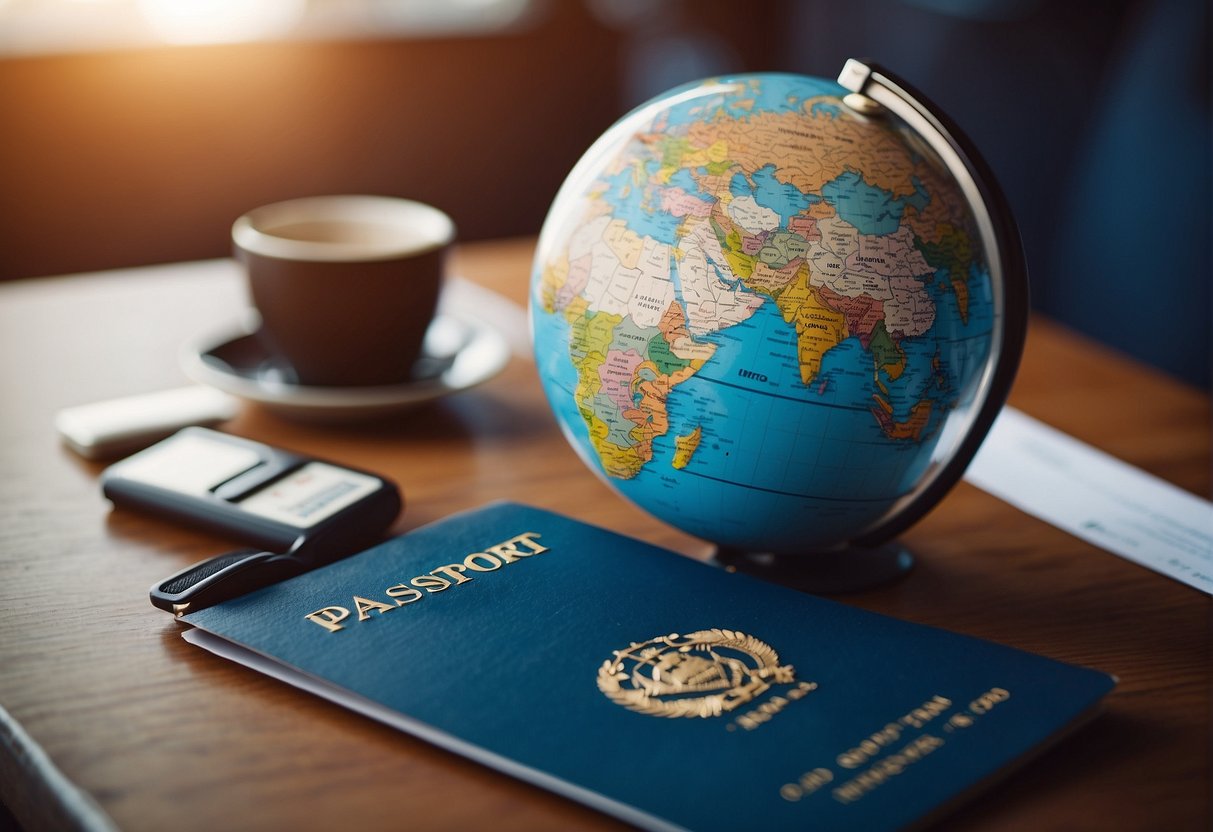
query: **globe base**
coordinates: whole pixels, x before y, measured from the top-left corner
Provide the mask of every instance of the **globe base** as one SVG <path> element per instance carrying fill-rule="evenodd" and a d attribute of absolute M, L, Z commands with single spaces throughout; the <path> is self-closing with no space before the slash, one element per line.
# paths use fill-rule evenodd
<path fill-rule="evenodd" d="M 901 579 L 912 569 L 914 561 L 912 554 L 898 542 L 892 541 L 873 547 L 851 545 L 841 550 L 793 555 L 780 555 L 763 552 L 753 552 L 731 547 L 719 546 L 713 556 L 714 562 L 729 571 L 739 572 L 812 594 L 835 595 L 863 591 Z"/>

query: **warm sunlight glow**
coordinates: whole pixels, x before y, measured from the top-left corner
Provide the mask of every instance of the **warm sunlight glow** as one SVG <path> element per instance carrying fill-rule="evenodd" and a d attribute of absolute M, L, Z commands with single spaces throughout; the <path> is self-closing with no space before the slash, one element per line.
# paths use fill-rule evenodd
<path fill-rule="evenodd" d="M 539 0 L 0 0 L 0 57 L 18 54 L 47 54 L 147 47 L 168 44 L 196 44 L 267 40 L 305 40 L 415 38 L 493 34 L 528 25 L 545 4 Z"/>
<path fill-rule="evenodd" d="M 139 8 L 158 35 L 168 43 L 205 43 L 239 41 L 278 37 L 288 34 L 302 20 L 307 0 L 139 0 Z"/>

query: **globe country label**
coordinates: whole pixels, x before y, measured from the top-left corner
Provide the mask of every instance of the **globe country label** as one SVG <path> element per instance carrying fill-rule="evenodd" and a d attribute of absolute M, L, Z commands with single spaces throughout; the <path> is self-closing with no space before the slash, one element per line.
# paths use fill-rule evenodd
<path fill-rule="evenodd" d="M 549 398 L 573 445 L 626 496 L 675 525 L 718 542 L 781 551 L 825 546 L 853 537 L 878 520 L 921 479 L 949 416 L 971 393 L 989 352 L 993 305 L 988 271 L 963 196 L 929 153 L 883 121 L 859 118 L 841 105 L 836 84 L 793 76 L 752 76 L 684 88 L 624 119 L 583 160 L 556 201 L 541 239 L 532 299 L 536 354 Z"/>

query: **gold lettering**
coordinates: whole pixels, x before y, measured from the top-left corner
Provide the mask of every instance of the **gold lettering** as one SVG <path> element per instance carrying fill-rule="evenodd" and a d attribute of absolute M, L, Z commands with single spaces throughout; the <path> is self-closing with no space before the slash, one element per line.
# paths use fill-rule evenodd
<path fill-rule="evenodd" d="M 483 552 L 479 552 L 468 555 L 463 562 L 467 567 L 480 572 L 494 571 L 502 567 L 503 562 L 493 555 Z M 480 565 L 479 560 L 487 561 L 489 565 Z"/>
<path fill-rule="evenodd" d="M 933 719 L 941 714 L 953 704 L 950 699 L 937 695 L 933 698 L 904 716 L 899 721 L 905 725 L 916 728 L 922 728 Z"/>
<path fill-rule="evenodd" d="M 442 591 L 450 587 L 451 583 L 445 579 L 431 574 L 419 576 L 411 580 L 410 584 L 418 588 L 424 589 L 428 592 L 435 593 Z"/>
<path fill-rule="evenodd" d="M 836 761 L 841 767 L 851 769 L 860 767 L 881 753 L 882 749 L 899 740 L 902 734 L 902 727 L 894 723 L 889 723 L 881 729 L 859 743 L 856 747 L 837 756 Z"/>
<path fill-rule="evenodd" d="M 344 627 L 339 622 L 348 617 L 350 613 L 348 609 L 338 606 L 328 606 L 304 616 L 306 619 L 323 627 L 330 632 L 340 631 Z"/>
<path fill-rule="evenodd" d="M 944 746 L 944 740 L 934 735 L 924 734 L 882 759 L 877 761 L 867 769 L 857 774 L 851 779 L 832 790 L 832 795 L 836 801 L 845 804 L 855 802 L 893 777 L 900 775 L 911 765 L 918 762 L 938 748 Z"/>
<path fill-rule="evenodd" d="M 386 594 L 391 598 L 395 599 L 397 606 L 403 606 L 419 600 L 423 597 L 423 593 L 416 589 L 405 584 L 398 584 L 387 589 Z"/>
<path fill-rule="evenodd" d="M 872 769 L 868 769 L 855 777 L 852 781 L 862 789 L 868 791 L 880 785 L 888 779 L 888 775 L 883 772 Z"/>
<path fill-rule="evenodd" d="M 461 564 L 449 564 L 432 570 L 431 574 L 436 575 L 440 573 L 453 579 L 456 585 L 466 583 L 473 579 L 462 574 L 467 568 Z"/>
<path fill-rule="evenodd" d="M 802 788 L 812 791 L 817 789 L 833 780 L 834 776 L 830 770 L 823 767 L 819 767 L 804 774 L 800 779 L 799 783 Z"/>
<path fill-rule="evenodd" d="M 522 558 L 529 557 L 535 552 L 522 551 L 518 549 L 515 539 L 493 546 L 487 547 L 485 551 L 494 555 L 501 559 L 503 563 L 512 563 L 517 561 Z"/>
<path fill-rule="evenodd" d="M 969 704 L 969 708 L 972 713 L 980 715 L 987 713 L 995 706 L 1009 699 L 1011 695 L 1009 691 L 999 687 L 995 687 Z"/>
<path fill-rule="evenodd" d="M 849 803 L 862 797 L 864 792 L 851 781 L 839 787 L 835 788 L 832 793 L 835 800 L 842 803 Z"/>
<path fill-rule="evenodd" d="M 529 539 L 540 537 L 539 533 L 531 532 L 526 532 L 515 537 L 509 542 L 519 542 L 531 549 L 533 554 L 539 554 L 550 550 L 548 548 Z"/>
<path fill-rule="evenodd" d="M 818 687 L 817 683 L 803 681 L 788 691 L 786 697 L 778 695 L 737 717 L 730 725 L 729 730 L 735 730 L 735 726 L 739 726 L 748 731 L 753 730 L 768 722 L 776 715 L 784 710 L 792 702 L 800 700 Z"/>
<path fill-rule="evenodd" d="M 394 610 L 396 607 L 386 603 L 365 598 L 358 596 L 354 596 L 353 600 L 356 606 L 359 621 L 364 621 L 369 619 L 371 611 L 377 611 L 381 613 Z"/>
<path fill-rule="evenodd" d="M 538 541 L 540 534 L 535 532 L 524 532 L 494 546 L 466 555 L 463 561 L 434 568 L 431 572 L 413 578 L 406 583 L 399 583 L 383 591 L 394 604 L 361 596 L 352 596 L 358 622 L 369 620 L 372 613 L 384 613 L 423 599 L 426 593 L 432 594 L 473 581 L 473 576 L 466 573 L 470 571 L 482 573 L 495 571 L 506 565 L 550 550 Z M 341 622 L 351 615 L 351 610 L 337 605 L 322 608 L 304 617 L 332 632 L 345 628 Z"/>
<path fill-rule="evenodd" d="M 512 563 L 521 558 L 529 557 L 533 555 L 548 551 L 548 548 L 534 542 L 529 538 L 539 537 L 539 533 L 527 532 L 494 546 L 487 547 L 485 551 L 502 559 L 503 563 Z M 518 548 L 519 543 L 525 546 L 531 551 L 523 551 Z"/>
<path fill-rule="evenodd" d="M 529 557 L 532 553 L 519 551 L 516 546 L 512 543 L 507 542 L 493 546 L 487 547 L 486 551 L 500 558 L 503 563 L 513 563 L 524 557 Z"/>
<path fill-rule="evenodd" d="M 782 786 L 780 790 L 781 797 L 790 802 L 796 802 L 806 796 L 814 793 L 827 784 L 833 781 L 834 777 L 833 772 L 823 767 L 819 767 L 803 774 L 797 783 L 789 783 Z"/>

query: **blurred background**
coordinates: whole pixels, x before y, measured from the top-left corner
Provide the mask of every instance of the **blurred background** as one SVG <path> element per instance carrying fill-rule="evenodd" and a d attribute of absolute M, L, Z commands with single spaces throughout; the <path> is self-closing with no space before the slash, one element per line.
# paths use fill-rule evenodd
<path fill-rule="evenodd" d="M 1211 257 L 1210 26 L 1207 0 L 850 0 L 847 4 L 822 0 L 445 0 L 0 0 L 0 280 L 226 256 L 231 219 L 254 205 L 307 194 L 357 192 L 399 195 L 431 202 L 454 216 L 463 240 L 535 234 L 562 178 L 593 139 L 628 109 L 673 85 L 714 74 L 748 71 L 792 71 L 834 78 L 848 56 L 873 58 L 909 81 L 955 119 L 980 146 L 1009 196 L 1024 238 L 1036 309 L 1193 385 L 1210 388 Z"/>

